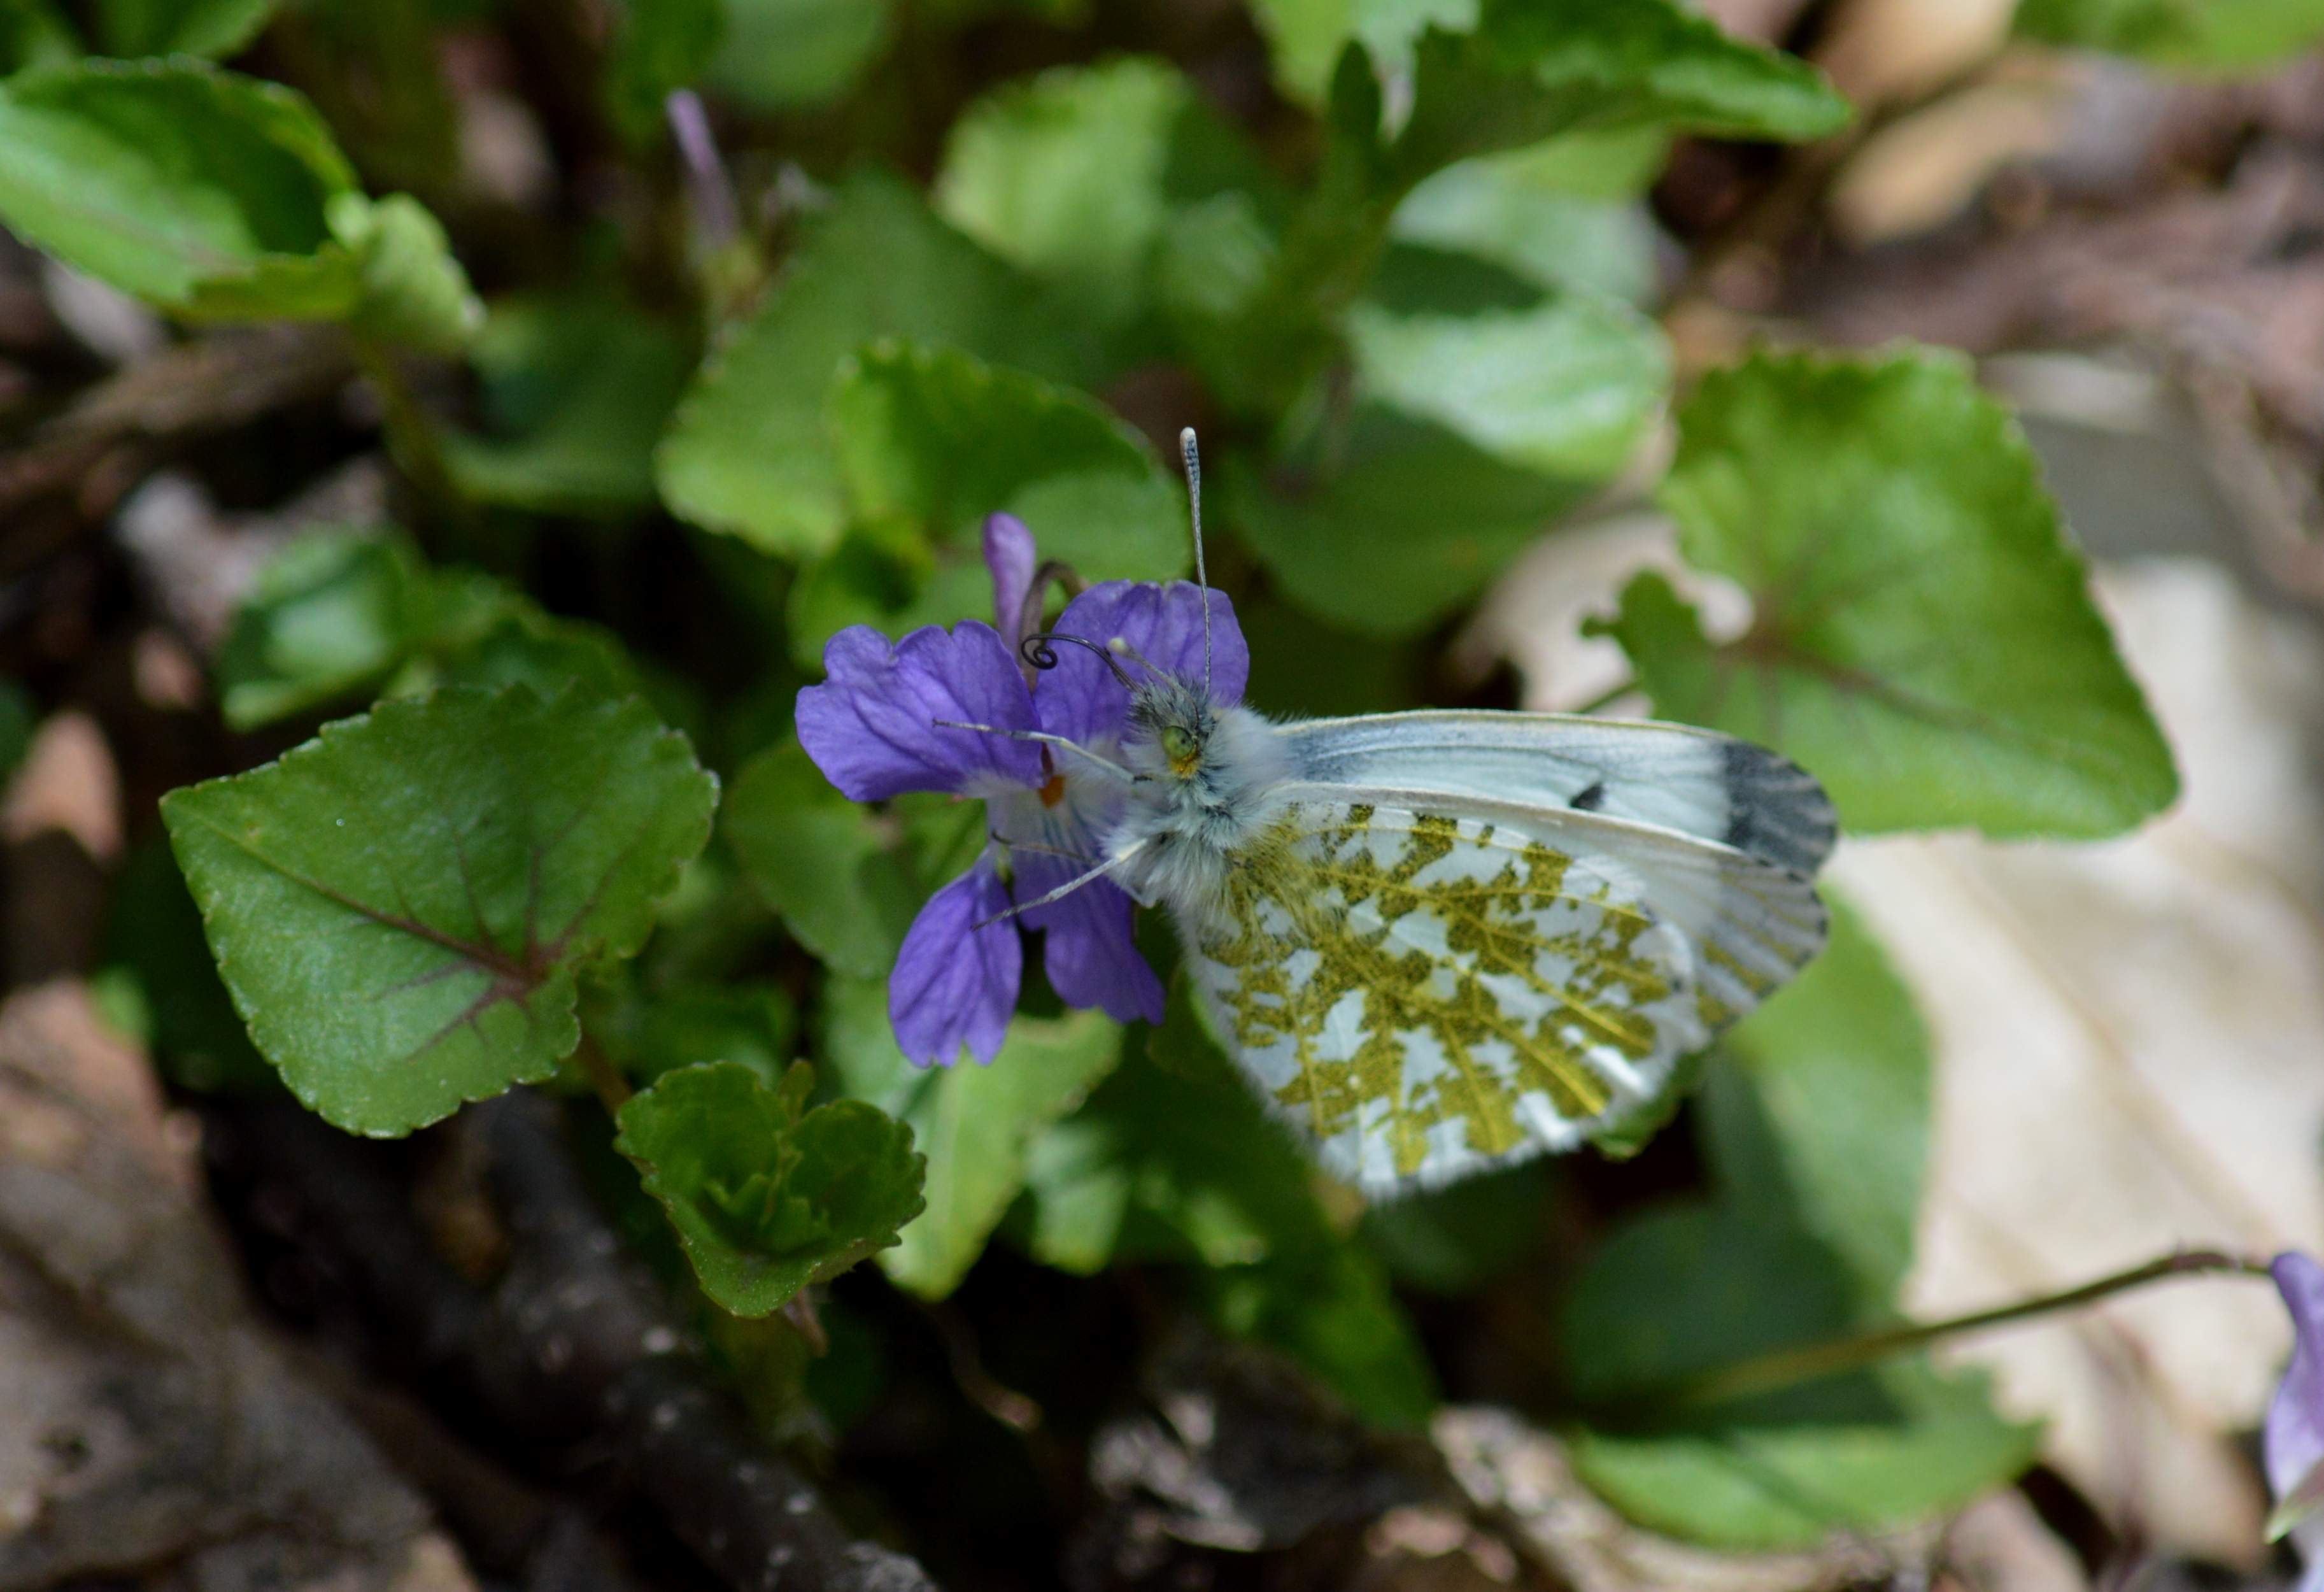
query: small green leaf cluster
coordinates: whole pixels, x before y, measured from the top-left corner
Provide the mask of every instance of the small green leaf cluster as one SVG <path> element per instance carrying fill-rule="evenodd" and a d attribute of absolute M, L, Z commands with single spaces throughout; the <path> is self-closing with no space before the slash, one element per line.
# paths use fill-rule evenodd
<path fill-rule="evenodd" d="M 882 173 L 860 169 L 842 181 L 774 293 L 732 333 L 683 402 L 659 458 L 667 501 L 693 522 L 806 562 L 789 616 L 803 663 L 840 622 L 881 618 L 896 626 L 953 612 L 974 575 L 966 514 L 929 490 L 965 456 L 991 476 L 981 498 L 1037 524 L 1056 557 L 1135 578 L 1180 572 L 1185 558 L 1154 461 L 1075 397 L 1161 360 L 1190 369 L 1240 423 L 1217 440 L 1233 527 L 1282 588 L 1322 620 L 1377 639 L 1413 636 L 1479 590 L 1548 517 L 1619 471 L 1667 394 L 1670 362 L 1658 329 L 1635 306 L 1652 277 L 1635 206 L 1652 165 L 1633 154 L 1610 187 L 1594 153 L 1695 129 L 1783 139 L 1831 131 L 1846 106 L 1805 65 L 1738 43 L 1672 5 L 1631 7 L 1491 5 L 1462 33 L 1412 29 L 1391 49 L 1361 28 L 1329 41 L 1347 47 L 1313 181 L 1295 187 L 1173 67 L 1139 59 L 1056 69 L 973 105 L 951 132 L 930 206 Z M 1391 138 L 1375 77 L 1398 48 L 1415 58 L 1410 113 Z M 1597 246 L 1597 267 L 1558 268 L 1560 232 L 1540 235 L 1542 205 Z M 937 396 L 988 434 L 929 429 Z"/>
<path fill-rule="evenodd" d="M 645 1189 L 666 1208 L 705 1289 L 717 1304 L 738 1316 L 758 1317 L 779 1308 L 809 1283 L 826 1281 L 887 1245 L 922 1211 L 923 1157 L 913 1149 L 914 1129 L 860 1100 L 842 1099 L 807 1109 L 815 1075 L 806 1062 L 796 1063 L 771 1088 L 751 1067 L 716 1060 L 672 1070 L 620 1107 L 618 1148 L 640 1167 Z"/>
<path fill-rule="evenodd" d="M 972 23 L 1059 51 L 1093 13 L 1062 0 L 620 0 L 568 104 L 589 179 L 500 209 L 463 198 L 451 94 L 421 22 L 254 0 L 100 0 L 94 55 L 63 16 L 33 0 L 0 12 L 0 224 L 182 325 L 292 319 L 345 329 L 403 477 L 397 525 L 309 526 L 261 567 L 208 662 L 225 724 L 281 754 L 174 791 L 121 882 L 106 950 L 124 1001 L 186 1088 L 281 1087 L 348 1132 L 394 1137 L 520 1085 L 604 1098 L 595 1142 L 641 1242 L 698 1300 L 733 1365 L 806 1398 L 791 1320 L 967 1297 L 990 1251 L 1092 1291 L 1121 1284 L 1281 1353 L 1370 1421 L 1422 1430 L 1460 1369 L 1434 1363 L 1416 1319 L 1489 1316 L 1565 1428 L 1579 1474 L 1637 1523 L 1728 1548 L 1785 1548 L 1927 1520 L 2018 1473 L 2034 1440 L 1968 1379 L 1914 1360 L 1780 1393 L 1691 1402 L 1688 1388 L 1738 1360 L 1895 1321 L 1930 1143 L 1931 1048 L 1907 993 L 1845 902 L 1823 959 L 1689 1072 L 1703 1187 L 1665 1206 L 1584 1217 L 1568 1171 L 1540 1163 L 1368 1210 L 1318 1174 L 1259 1106 L 1177 980 L 1158 1028 L 1066 1010 L 1038 982 L 991 1064 L 915 1068 L 891 1037 L 884 982 L 914 914 L 988 844 L 978 804 L 922 795 L 862 807 L 838 795 L 798 744 L 790 705 L 834 634 L 990 616 L 980 526 L 1011 513 L 1076 579 L 1169 579 L 1189 569 L 1182 490 L 1148 437 L 1204 421 L 1213 569 L 1251 644 L 1253 703 L 1283 713 L 1416 706 L 1450 622 L 1572 511 L 1627 477 L 1656 494 L 1690 576 L 1748 596 L 1746 627 L 1712 630 L 1670 577 L 1639 573 L 1601 618 L 1657 713 L 1772 745 L 1822 781 L 1849 829 L 2091 839 L 2131 830 L 2175 799 L 2174 767 L 2015 420 L 1943 351 L 1758 352 L 1679 390 L 1647 196 L 1680 136 L 1805 142 L 1840 130 L 1849 107 L 1808 63 L 1729 36 L 1679 0 L 1254 0 L 1270 116 L 1230 116 L 1177 60 L 1118 55 L 939 90 L 927 74 Z M 2310 36 L 2312 5 L 2026 0 L 2017 25 L 2044 38 L 2227 65 Z M 717 167 L 668 132 L 675 93 L 707 99 L 730 158 Z M 33 713 L 0 689 L 0 764 L 22 752 Z M 289 87 L 222 66 L 263 31 Z"/>
<path fill-rule="evenodd" d="M 254 728 L 375 695 L 407 696 L 447 685 L 528 684 L 547 694 L 577 680 L 615 698 L 639 690 L 635 669 L 615 636 L 588 623 L 552 617 L 524 594 L 477 571 L 430 569 L 408 534 L 318 528 L 301 534 L 263 566 L 220 647 L 215 669 L 224 718 L 233 729 Z"/>
<path fill-rule="evenodd" d="M 474 332 L 482 313 L 438 220 L 409 195 L 367 198 L 332 132 L 303 97 L 279 85 L 226 71 L 185 54 L 140 60 L 83 59 L 32 65 L 0 81 L 0 220 L 20 237 L 68 264 L 190 320 L 333 320 L 363 336 L 427 352 L 456 352 Z M 267 8 L 244 5 L 244 21 L 220 20 L 206 39 L 227 46 Z M 124 28 L 139 35 L 163 31 L 150 24 Z"/>

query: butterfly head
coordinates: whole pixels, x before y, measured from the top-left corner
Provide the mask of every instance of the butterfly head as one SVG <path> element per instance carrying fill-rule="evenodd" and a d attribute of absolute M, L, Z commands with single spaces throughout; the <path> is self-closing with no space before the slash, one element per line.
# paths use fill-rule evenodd
<path fill-rule="evenodd" d="M 1140 772 L 1153 778 L 1184 783 L 1198 780 L 1204 773 L 1210 746 L 1218 728 L 1219 711 L 1196 683 L 1157 671 L 1134 688 L 1130 712 L 1130 746 L 1139 753 Z"/>

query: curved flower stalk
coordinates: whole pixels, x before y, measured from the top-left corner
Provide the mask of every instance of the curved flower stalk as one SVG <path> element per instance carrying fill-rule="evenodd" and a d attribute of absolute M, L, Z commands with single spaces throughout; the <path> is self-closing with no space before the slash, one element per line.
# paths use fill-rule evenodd
<path fill-rule="evenodd" d="M 975 865 L 929 898 L 907 934 L 890 982 L 890 1014 L 899 1048 L 918 1064 L 950 1064 L 964 1044 L 982 1062 L 998 1052 L 1019 994 L 1022 949 L 1012 912 L 1043 933 L 1048 981 L 1066 1004 L 1158 1023 L 1164 1007 L 1162 986 L 1132 941 L 1132 900 L 1111 880 L 1095 880 L 1056 901 L 1028 906 L 1099 864 L 1105 831 L 1119 809 L 1121 775 L 1107 768 L 1125 727 L 1130 694 L 1101 656 L 1071 647 L 1039 671 L 1020 657 L 1052 570 L 1038 564 L 1032 534 L 1015 518 L 995 514 L 984 528 L 983 553 L 993 582 L 998 628 L 970 619 L 949 630 L 927 625 L 892 643 L 870 626 L 850 626 L 825 647 L 826 681 L 799 692 L 796 721 L 801 745 L 833 784 L 851 799 L 871 802 L 913 791 L 940 791 L 986 802 L 989 842 Z M 1102 644 L 1117 638 L 1159 670 L 1192 673 L 1202 667 L 1204 597 L 1212 618 L 1213 689 L 1224 701 L 1240 699 L 1249 657 L 1227 597 L 1190 585 L 1116 581 L 1088 588 L 1066 605 L 1055 634 Z"/>
<path fill-rule="evenodd" d="M 2266 1417 L 2263 1444 L 2264 1467 L 2277 1506 L 2270 1523 L 2270 1538 L 2290 1537 L 2301 1551 L 2307 1569 L 2298 1592 L 2324 1592 L 2324 1266 L 2305 1254 L 2288 1252 L 2276 1257 L 2269 1267 L 2296 1329 L 2292 1356 Z"/>

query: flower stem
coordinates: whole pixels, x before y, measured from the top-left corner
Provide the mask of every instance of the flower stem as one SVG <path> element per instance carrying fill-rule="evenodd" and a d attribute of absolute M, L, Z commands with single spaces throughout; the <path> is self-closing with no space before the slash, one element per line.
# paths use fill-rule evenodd
<path fill-rule="evenodd" d="M 357 332 L 349 338 L 357 365 L 379 398 L 383 430 L 392 456 L 416 489 L 434 507 L 463 529 L 474 528 L 475 511 L 455 486 L 434 426 L 416 397 L 393 350 L 374 338 Z"/>
<path fill-rule="evenodd" d="M 622 1106 L 632 1097 L 633 1091 L 626 1079 L 593 1038 L 585 1032 L 573 1056 L 574 1062 L 593 1088 L 610 1115 L 617 1116 Z"/>
<path fill-rule="evenodd" d="M 1573 715 L 1591 715 L 1600 713 L 1620 699 L 1639 690 L 1639 684 L 1635 677 L 1626 677 L 1608 690 L 1601 692 L 1582 704 L 1560 710 Z"/>
<path fill-rule="evenodd" d="M 2175 1277 L 2222 1273 L 2264 1277 L 2269 1274 L 2265 1261 L 2216 1251 L 2200 1250 L 2173 1253 L 2071 1289 L 1938 1321 L 1910 1324 L 1774 1351 L 1736 1362 L 1665 1388 L 1654 1401 L 1661 1408 L 1703 1406 L 1840 1374 L 1923 1348 L 1942 1338 L 2078 1308 L 2153 1282 Z"/>

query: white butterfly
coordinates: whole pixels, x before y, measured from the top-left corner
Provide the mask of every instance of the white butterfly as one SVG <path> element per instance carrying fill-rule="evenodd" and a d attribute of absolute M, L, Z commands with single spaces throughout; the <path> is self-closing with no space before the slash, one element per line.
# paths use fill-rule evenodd
<path fill-rule="evenodd" d="M 1045 901 L 1102 876 L 1171 912 L 1216 1032 L 1276 1114 L 1313 1143 L 1327 1169 L 1376 1194 L 1432 1185 L 1622 1131 L 1663 1101 L 1676 1066 L 1797 972 L 1823 945 L 1827 919 L 1810 881 L 1834 841 L 1834 812 L 1813 779 L 1776 753 L 1681 725 L 1524 713 L 1419 711 L 1285 724 L 1214 699 L 1208 684 L 1150 670 L 1131 687 L 1130 726 L 1115 766 L 1123 796 L 1101 861 Z M 1198 480 L 1191 430 L 1183 436 L 1191 485 Z"/>

